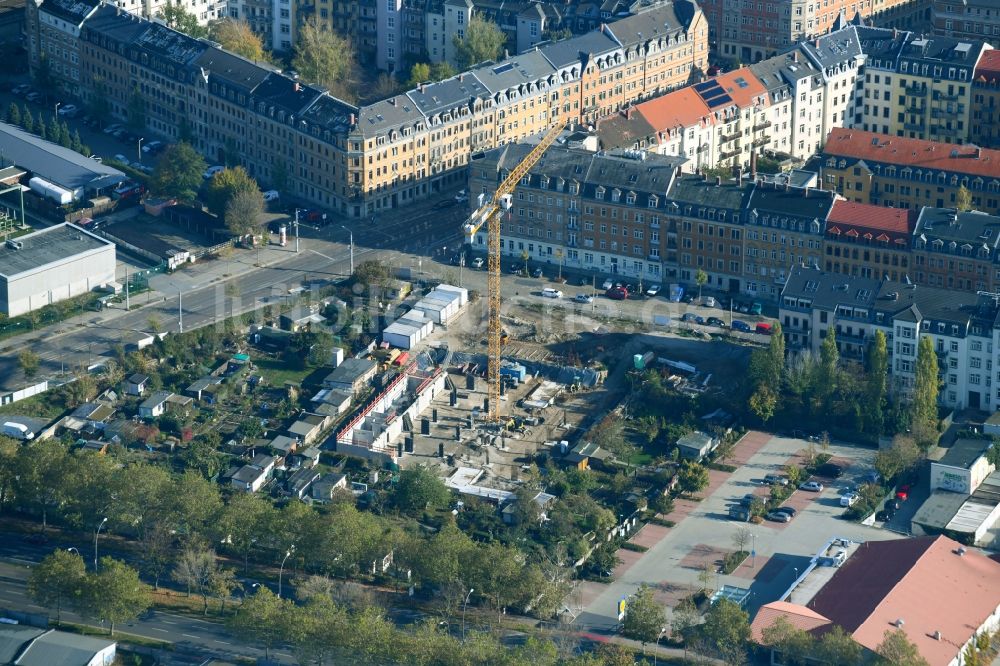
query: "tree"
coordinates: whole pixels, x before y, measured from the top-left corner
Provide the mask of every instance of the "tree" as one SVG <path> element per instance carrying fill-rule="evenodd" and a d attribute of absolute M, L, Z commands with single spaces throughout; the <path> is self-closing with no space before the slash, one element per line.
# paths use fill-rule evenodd
<path fill-rule="evenodd" d="M 450 78 L 456 75 L 456 72 L 453 66 L 448 61 L 442 61 L 431 65 L 431 81 L 438 81 Z"/>
<path fill-rule="evenodd" d="M 180 454 L 180 459 L 188 469 L 195 470 L 207 479 L 214 479 L 225 466 L 225 458 L 223 454 L 216 450 L 216 447 L 207 441 L 203 434 L 192 441 Z"/>
<path fill-rule="evenodd" d="M 702 289 L 707 282 L 709 278 L 706 272 L 701 268 L 699 268 L 696 273 L 695 278 L 696 285 L 698 286 L 699 292 L 699 301 L 701 300 L 702 294 Z"/>
<path fill-rule="evenodd" d="M 291 64 L 303 79 L 329 89 L 331 93 L 348 101 L 354 97 L 350 85 L 351 76 L 354 65 L 354 48 L 350 41 L 334 32 L 322 29 L 315 18 L 310 18 L 299 28 L 298 39 L 294 48 L 295 56 Z"/>
<path fill-rule="evenodd" d="M 888 361 L 887 340 L 883 331 L 877 329 L 868 350 L 865 398 L 867 429 L 870 433 L 881 434 L 884 430 L 884 411 L 887 393 L 887 379 L 889 366 Z"/>
<path fill-rule="evenodd" d="M 879 662 L 888 666 L 928 666 L 926 659 L 920 654 L 918 649 L 909 639 L 903 630 L 898 628 L 894 630 L 887 630 L 884 635 L 882 643 L 877 646 L 876 651 L 879 657 Z"/>
<path fill-rule="evenodd" d="M 932 339 L 928 336 L 923 336 L 919 343 L 916 363 L 913 396 L 911 406 L 911 423 L 914 434 L 918 436 L 918 444 L 925 448 L 936 442 L 931 439 L 938 431 L 938 396 L 940 384 L 938 362 Z"/>
<path fill-rule="evenodd" d="M 354 278 L 360 283 L 370 288 L 375 287 L 383 287 L 387 285 L 391 279 L 392 275 L 392 269 L 386 262 L 372 259 L 364 261 L 356 267 L 354 274 Z"/>
<path fill-rule="evenodd" d="M 25 349 L 18 354 L 18 363 L 21 370 L 25 377 L 30 380 L 37 375 L 40 365 L 40 357 L 35 353 L 29 349 Z"/>
<path fill-rule="evenodd" d="M 639 588 L 626 602 L 625 612 L 622 629 L 622 633 L 627 637 L 640 642 L 644 652 L 646 643 L 657 642 L 666 625 L 666 620 L 664 608 L 654 600 L 653 591 L 649 586 L 642 584 Z"/>
<path fill-rule="evenodd" d="M 674 640 L 680 639 L 684 641 L 685 657 L 686 660 L 692 631 L 700 624 L 701 616 L 694 602 L 691 598 L 685 598 L 680 601 L 678 605 L 674 608 L 671 621 L 671 635 Z"/>
<path fill-rule="evenodd" d="M 840 627 L 835 625 L 831 630 L 825 633 L 816 646 L 814 654 L 819 661 L 828 664 L 856 664 L 861 662 L 862 649 L 860 645 Z"/>
<path fill-rule="evenodd" d="M 965 185 L 961 185 L 956 194 L 956 199 L 955 206 L 957 211 L 964 212 L 971 210 L 973 205 L 971 192 Z"/>
<path fill-rule="evenodd" d="M 183 5 L 170 2 L 159 11 L 158 16 L 169 27 L 183 33 L 195 38 L 207 37 L 209 31 L 198 23 L 197 17 L 193 14 L 187 11 Z"/>
<path fill-rule="evenodd" d="M 207 167 L 203 158 L 189 143 L 179 142 L 168 147 L 164 152 L 154 171 L 150 180 L 151 189 L 156 194 L 176 198 L 185 202 L 193 202 L 197 197 L 197 193 L 203 181 L 203 174 Z"/>
<path fill-rule="evenodd" d="M 423 464 L 401 471 L 393 496 L 393 502 L 399 509 L 405 513 L 417 514 L 429 508 L 436 508 L 446 505 L 450 497 L 450 492 L 438 476 L 428 467 Z"/>
<path fill-rule="evenodd" d="M 712 605 L 699 632 L 704 644 L 728 664 L 741 664 L 745 662 L 747 645 L 750 635 L 750 628 L 747 613 L 736 604 L 728 599 L 720 599 Z"/>
<path fill-rule="evenodd" d="M 994 438 L 992 446 L 986 451 L 986 457 L 988 462 L 998 469 L 1000 469 L 1000 442 L 998 442 L 997 438 Z"/>
<path fill-rule="evenodd" d="M 836 388 L 838 376 L 839 352 L 836 342 L 836 329 L 831 325 L 825 332 L 825 336 L 822 342 L 820 350 L 820 361 L 816 375 L 816 382 L 814 386 L 814 395 L 822 402 L 832 395 Z"/>
<path fill-rule="evenodd" d="M 49 509 L 56 510 L 65 500 L 65 490 L 67 477 L 72 474 L 72 461 L 68 455 L 67 447 L 60 441 L 52 439 L 37 440 L 32 446 L 31 454 L 18 456 L 15 465 L 15 484 L 21 507 L 41 516 L 43 530 L 47 529 Z"/>
<path fill-rule="evenodd" d="M 208 184 L 203 197 L 206 207 L 214 214 L 220 217 L 224 215 L 231 200 L 240 192 L 248 192 L 257 193 L 261 190 L 256 180 L 248 174 L 244 167 L 238 166 L 231 168 L 226 168 L 213 175 Z"/>
<path fill-rule="evenodd" d="M 751 543 L 753 536 L 751 529 L 747 525 L 742 525 L 736 529 L 731 538 L 734 546 L 738 552 L 747 552 L 747 546 Z"/>
<path fill-rule="evenodd" d="M 814 650 L 813 639 L 807 632 L 794 626 L 784 616 L 779 616 L 772 625 L 763 629 L 762 634 L 762 644 L 781 653 L 782 661 L 779 663 L 790 664 L 805 664 L 807 657 L 811 656 Z"/>
<path fill-rule="evenodd" d="M 259 230 L 261 217 L 264 210 L 263 196 L 261 192 L 242 191 L 235 194 L 227 204 L 224 219 L 226 225 L 230 232 L 239 237 L 253 235 Z"/>
<path fill-rule="evenodd" d="M 151 601 L 147 587 L 140 579 L 137 571 L 124 563 L 109 556 L 100 559 L 100 567 L 98 573 L 89 575 L 83 586 L 84 591 L 80 598 L 78 610 L 109 624 L 109 634 L 113 636 L 115 624 L 133 620 L 150 607 Z"/>
<path fill-rule="evenodd" d="M 210 593 L 219 598 L 221 604 L 220 613 L 224 615 L 226 602 L 233 591 L 242 587 L 241 583 L 239 582 L 233 569 L 217 567 L 210 575 L 207 588 Z"/>
<path fill-rule="evenodd" d="M 246 21 L 227 18 L 214 23 L 211 30 L 211 38 L 220 44 L 224 49 L 235 53 L 255 62 L 268 62 L 268 57 L 263 46 L 263 42 Z"/>
<path fill-rule="evenodd" d="M 23 128 L 26 132 L 31 133 L 34 131 L 34 119 L 31 111 L 29 107 L 25 104 L 21 117 L 21 123 Z"/>
<path fill-rule="evenodd" d="M 28 593 L 34 602 L 44 607 L 56 609 L 56 623 L 61 621 L 61 611 L 64 605 L 75 605 L 81 593 L 86 574 L 85 563 L 80 555 L 63 549 L 57 549 L 32 568 L 27 585 Z"/>
<path fill-rule="evenodd" d="M 8 109 L 6 118 L 8 123 L 19 127 L 21 123 L 21 113 L 19 108 L 15 102 L 11 102 Z"/>
<path fill-rule="evenodd" d="M 411 68 L 409 78 L 406 85 L 411 88 L 418 86 L 421 83 L 426 82 L 431 80 L 431 65 L 427 63 L 417 62 Z"/>
<path fill-rule="evenodd" d="M 126 106 L 126 110 L 128 118 L 128 125 L 135 130 L 143 130 L 146 126 L 146 101 L 137 84 L 129 95 Z"/>
<path fill-rule="evenodd" d="M 749 398 L 749 406 L 752 412 L 766 424 L 774 415 L 777 405 L 777 394 L 770 388 L 762 383 Z"/>
<path fill-rule="evenodd" d="M 877 452 L 874 459 L 873 465 L 875 469 L 889 484 L 900 476 L 913 468 L 920 458 L 920 450 L 912 437 L 901 434 L 894 437 L 890 446 Z"/>
<path fill-rule="evenodd" d="M 228 619 L 227 625 L 232 632 L 243 641 L 262 645 L 265 650 L 265 660 L 269 655 L 269 651 L 284 637 L 292 609 L 292 602 L 278 597 L 263 585 L 258 587 L 252 596 L 246 597 L 233 616 Z"/>
<path fill-rule="evenodd" d="M 682 464 L 680 471 L 678 473 L 677 485 L 681 492 L 692 494 L 699 492 L 708 486 L 709 482 L 709 477 L 708 470 L 700 464 L 686 459 Z"/>
<path fill-rule="evenodd" d="M 473 15 L 462 38 L 457 34 L 453 36 L 453 41 L 456 51 L 456 60 L 460 69 L 467 69 L 479 63 L 497 60 L 503 51 L 506 40 L 506 36 L 498 25 L 478 15 Z"/>
<path fill-rule="evenodd" d="M 193 590 L 202 596 L 204 604 L 203 609 L 203 614 L 207 615 L 208 605 L 208 598 L 211 588 L 211 581 L 217 570 L 215 553 L 207 549 L 189 547 L 181 554 L 173 573 L 174 579 L 186 587 L 189 597 Z"/>

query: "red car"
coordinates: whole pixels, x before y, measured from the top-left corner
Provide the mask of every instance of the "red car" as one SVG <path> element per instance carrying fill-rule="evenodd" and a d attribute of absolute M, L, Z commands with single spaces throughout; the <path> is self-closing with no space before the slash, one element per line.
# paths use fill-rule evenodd
<path fill-rule="evenodd" d="M 625 300 L 629 298 L 629 294 L 626 288 L 622 286 L 613 287 L 606 292 L 607 297 L 613 300 Z"/>
<path fill-rule="evenodd" d="M 910 485 L 903 485 L 898 488 L 896 494 L 896 498 L 902 501 L 906 501 L 908 499 L 908 495 L 910 491 Z"/>

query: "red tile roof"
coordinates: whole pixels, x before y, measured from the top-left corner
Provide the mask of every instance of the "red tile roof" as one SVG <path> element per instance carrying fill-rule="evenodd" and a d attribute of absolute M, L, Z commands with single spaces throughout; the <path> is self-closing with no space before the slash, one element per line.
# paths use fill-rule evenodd
<path fill-rule="evenodd" d="M 637 111 L 658 131 L 663 131 L 680 127 L 689 127 L 694 125 L 711 114 L 708 107 L 699 95 L 689 86 L 635 106 Z"/>
<path fill-rule="evenodd" d="M 830 620 L 807 607 L 792 603 L 779 601 L 766 604 L 760 608 L 751 625 L 752 639 L 758 643 L 762 643 L 764 629 L 770 628 L 779 617 L 783 617 L 796 628 L 806 631 L 811 631 L 818 628 L 830 625 Z"/>
<path fill-rule="evenodd" d="M 767 90 L 749 67 L 743 67 L 738 69 L 718 75 L 715 79 L 740 108 L 746 108 L 752 105 L 754 98 L 763 97 L 766 102 Z"/>
<path fill-rule="evenodd" d="M 967 174 L 1000 179 L 1000 150 L 995 150 L 892 136 L 844 128 L 834 128 L 830 133 L 824 148 L 824 155 L 831 156 L 855 158 L 873 162 Z"/>
<path fill-rule="evenodd" d="M 843 200 L 836 200 L 828 218 L 828 233 L 835 235 L 843 234 L 851 236 L 860 236 L 877 240 L 906 243 L 913 232 L 916 220 L 915 212 L 907 209 L 892 208 Z"/>
<path fill-rule="evenodd" d="M 975 80 L 984 80 L 988 82 L 995 82 L 1000 80 L 1000 49 L 993 49 L 984 51 L 975 70 L 974 76 Z"/>
<path fill-rule="evenodd" d="M 945 666 L 955 658 L 960 649 L 1000 606 L 1000 565 L 972 548 L 959 551 L 960 543 L 943 536 L 865 543 L 857 550 L 808 604 L 810 609 L 851 633 L 858 643 L 873 650 L 882 642 L 885 632 L 900 626 L 931 666 Z M 935 638 L 935 632 L 940 632 L 940 640 Z"/>

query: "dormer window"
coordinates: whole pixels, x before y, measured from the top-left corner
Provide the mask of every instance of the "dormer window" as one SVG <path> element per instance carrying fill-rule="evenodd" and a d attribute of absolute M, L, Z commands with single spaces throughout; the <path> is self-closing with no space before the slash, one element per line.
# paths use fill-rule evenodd
<path fill-rule="evenodd" d="M 595 191 L 595 198 L 599 200 L 603 200 L 605 196 L 605 188 L 603 187 L 598 187 Z"/>
<path fill-rule="evenodd" d="M 617 189 L 612 190 L 612 202 L 619 202 L 620 200 L 621 195 L 621 191 Z"/>

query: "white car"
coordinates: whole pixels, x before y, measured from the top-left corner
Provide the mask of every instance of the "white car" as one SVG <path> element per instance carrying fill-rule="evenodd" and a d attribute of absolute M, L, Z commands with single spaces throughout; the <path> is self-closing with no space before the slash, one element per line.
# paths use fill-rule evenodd
<path fill-rule="evenodd" d="M 112 134 L 116 131 L 123 129 L 123 125 L 119 123 L 115 123 L 108 126 L 103 129 L 103 133 L 108 134 Z"/>
<path fill-rule="evenodd" d="M 799 489 L 807 491 L 818 492 L 822 492 L 824 488 L 823 484 L 815 481 L 808 481 L 803 483 L 799 487 Z"/>
<path fill-rule="evenodd" d="M 469 198 L 467 191 L 463 189 L 459 191 L 459 193 L 454 197 L 455 201 L 459 203 L 463 203 L 468 202 Z"/>
<path fill-rule="evenodd" d="M 577 302 L 587 304 L 593 303 L 594 297 L 591 295 L 580 293 L 575 296 L 574 299 Z"/>
<path fill-rule="evenodd" d="M 614 284 L 612 280 L 608 279 L 606 279 L 602 284 L 602 289 L 605 291 L 609 290 Z"/>
<path fill-rule="evenodd" d="M 26 99 L 30 102 L 35 102 L 40 101 L 42 97 L 41 93 L 37 92 L 31 92 L 26 95 Z"/>
<path fill-rule="evenodd" d="M 843 507 L 850 507 L 860 499 L 860 496 L 856 493 L 851 492 L 843 494 L 840 498 L 840 505 Z"/>
<path fill-rule="evenodd" d="M 224 171 L 226 167 L 216 165 L 208 167 L 204 173 L 203 172 L 203 177 L 205 180 L 209 180 L 214 177 L 217 173 Z"/>
<path fill-rule="evenodd" d="M 163 145 L 162 141 L 154 140 L 142 146 L 142 152 L 147 154 L 154 153 L 161 149 Z"/>
<path fill-rule="evenodd" d="M 484 261 L 481 257 L 477 257 L 472 261 L 471 266 L 476 269 L 481 269 L 484 265 Z"/>
<path fill-rule="evenodd" d="M 655 296 L 659 293 L 661 289 L 661 285 L 657 284 L 653 284 L 647 289 L 646 294 L 651 297 Z"/>
<path fill-rule="evenodd" d="M 563 298 L 563 293 L 560 291 L 553 288 L 543 288 L 541 295 L 546 298 L 559 299 Z"/>
<path fill-rule="evenodd" d="M 129 166 L 130 162 L 128 158 L 122 154 L 117 154 L 113 156 L 114 160 L 121 163 Z"/>
<path fill-rule="evenodd" d="M 263 198 L 265 202 L 274 202 L 280 200 L 280 193 L 276 190 L 270 190 L 263 192 Z"/>
<path fill-rule="evenodd" d="M 78 113 L 78 107 L 73 104 L 66 104 L 59 107 L 57 111 L 58 115 L 62 116 L 73 117 Z"/>

